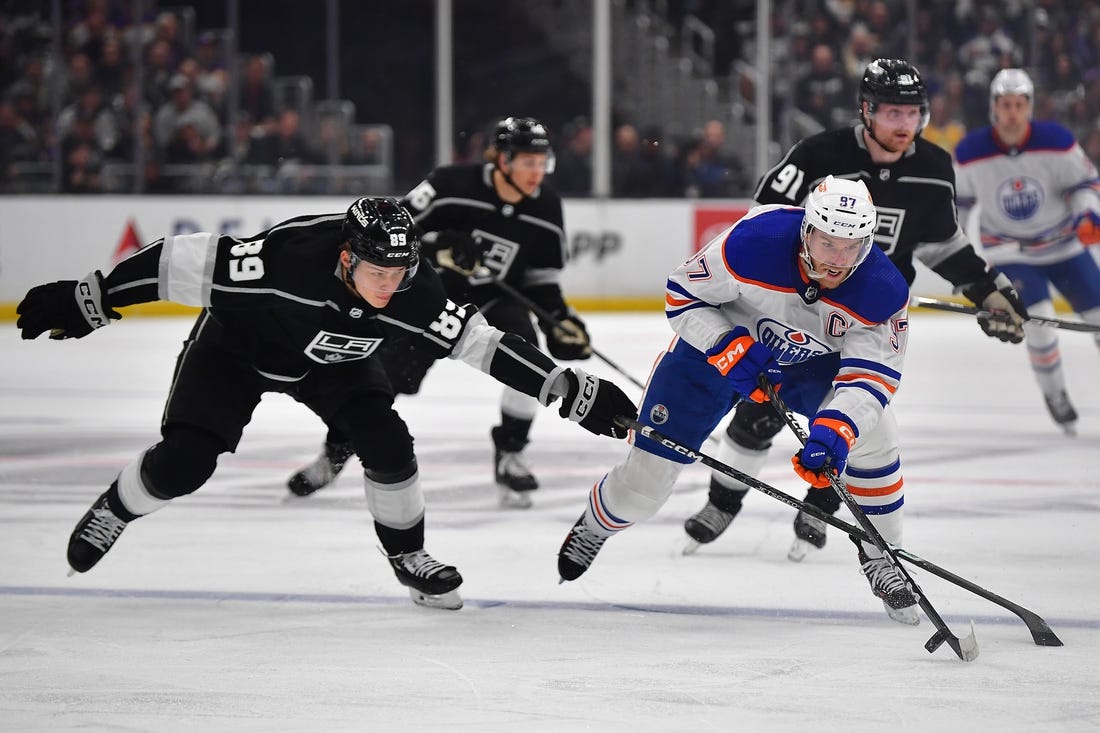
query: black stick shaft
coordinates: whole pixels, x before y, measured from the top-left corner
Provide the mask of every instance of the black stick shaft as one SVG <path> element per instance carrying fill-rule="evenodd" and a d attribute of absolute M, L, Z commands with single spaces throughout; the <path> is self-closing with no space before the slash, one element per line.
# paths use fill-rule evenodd
<path fill-rule="evenodd" d="M 558 328 L 563 328 L 562 322 L 516 289 L 502 280 L 498 279 L 494 281 L 498 288 L 525 306 L 541 319 Z M 593 354 L 636 386 L 644 391 L 645 385 L 628 373 L 621 367 L 594 347 L 591 348 Z"/>

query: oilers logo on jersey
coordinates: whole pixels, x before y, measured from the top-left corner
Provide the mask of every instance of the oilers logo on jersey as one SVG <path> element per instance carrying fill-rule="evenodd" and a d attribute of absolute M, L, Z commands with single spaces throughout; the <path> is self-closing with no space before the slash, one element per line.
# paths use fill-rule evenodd
<path fill-rule="evenodd" d="M 661 425 L 667 422 L 669 418 L 669 412 L 666 406 L 659 403 L 654 405 L 650 411 L 650 420 L 655 425 Z"/>
<path fill-rule="evenodd" d="M 797 364 L 830 351 L 828 346 L 805 331 L 793 328 L 771 318 L 763 318 L 757 324 L 757 341 L 768 347 L 781 365 Z"/>
<path fill-rule="evenodd" d="M 998 187 L 997 198 L 1004 213 L 1010 218 L 1017 221 L 1029 219 L 1034 216 L 1044 202 L 1044 193 L 1042 183 L 1030 177 L 1021 176 L 1011 178 L 1005 181 Z"/>

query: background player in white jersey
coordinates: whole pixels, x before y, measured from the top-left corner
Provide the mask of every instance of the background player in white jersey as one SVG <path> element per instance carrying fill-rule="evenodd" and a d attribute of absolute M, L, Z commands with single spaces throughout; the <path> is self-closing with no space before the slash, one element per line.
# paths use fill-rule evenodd
<path fill-rule="evenodd" d="M 1093 240 L 1100 217 L 1100 187 L 1096 169 L 1068 129 L 1055 122 L 1031 121 L 1034 88 L 1031 80 L 1022 69 L 1003 69 L 994 76 L 990 88 L 990 126 L 970 132 L 955 149 L 960 215 L 964 219 L 973 205 L 979 204 L 981 239 L 985 257 L 1011 278 L 1029 312 L 1049 317 L 1054 314 L 1050 286 L 1054 286 L 1083 320 L 1100 325 L 1100 269 L 1089 252 L 1082 247 L 1081 235 Z M 1072 436 L 1078 416 L 1068 396 L 1055 329 L 1025 323 L 1024 329 L 1031 366 L 1052 419 Z"/>
<path fill-rule="evenodd" d="M 566 259 L 562 200 L 543 180 L 554 169 L 554 155 L 546 128 L 534 118 L 509 117 L 496 124 L 484 163 L 440 166 L 403 198 L 424 234 L 425 253 L 438 269 L 451 300 L 476 304 L 491 325 L 538 344 L 530 309 L 495 284 L 504 282 L 555 317 L 563 327 L 540 323 L 550 355 L 563 360 L 584 360 L 592 353 L 584 323 L 565 302 L 558 280 Z M 527 508 L 538 483 L 522 456 L 537 409 L 536 400 L 507 386 L 501 398 L 501 422 L 490 430 L 494 449 L 494 474 L 503 507 Z M 320 457 L 290 478 L 287 486 L 297 495 L 306 496 L 333 481 L 352 451 L 346 437 L 330 428 Z M 417 339 L 389 343 L 380 355 L 396 391 L 414 395 L 435 358 L 424 354 Z"/>
<path fill-rule="evenodd" d="M 874 240 L 911 284 L 916 274 L 915 258 L 952 284 L 968 298 L 986 310 L 1011 314 L 1008 320 L 978 320 L 983 330 L 992 337 L 1017 343 L 1023 340 L 1021 321 L 1026 313 L 1007 278 L 988 266 L 971 245 L 959 225 L 955 207 L 954 175 L 949 153 L 919 136 L 928 119 L 928 96 L 918 68 L 903 59 L 875 59 L 866 68 L 859 88 L 859 125 L 829 130 L 801 140 L 759 181 L 754 197 L 758 203 L 799 205 L 827 174 L 865 182 L 870 192 L 879 216 Z M 763 468 L 773 438 L 785 425 L 770 407 L 742 401 L 729 422 L 716 457 L 751 475 Z M 717 471 L 712 474 L 707 504 L 684 523 L 689 540 L 686 552 L 693 552 L 701 544 L 714 541 L 729 525 L 740 510 L 748 488 Z M 800 511 L 794 518 L 795 538 L 787 557 L 801 561 L 811 549 L 825 546 L 826 523 Z M 835 492 L 810 490 L 805 500 L 827 513 L 836 513 L 841 501 Z"/>
<path fill-rule="evenodd" d="M 805 207 L 758 206 L 671 274 L 666 285 L 666 314 L 676 335 L 668 351 L 661 354 L 643 397 L 640 420 L 695 451 L 739 400 L 763 403 L 767 397 L 757 384 L 761 374 L 780 389 L 789 408 L 811 418 L 808 443 L 793 460 L 796 472 L 818 488 L 830 485 L 822 472 L 834 470 L 845 477 L 854 496 L 887 541 L 900 545 L 902 530 L 902 486 L 896 425 L 888 405 L 900 382 L 907 339 L 909 290 L 902 275 L 872 240 L 877 215 L 864 183 L 828 177 L 813 189 Z M 609 536 L 653 515 L 663 505 L 688 458 L 636 434 L 628 455 L 593 486 L 586 508 L 560 547 L 558 569 L 563 580 L 575 580 L 586 571 Z M 881 598 L 892 619 L 917 624 L 916 599 L 876 547 L 857 543 L 859 560 L 875 595 Z"/>
<path fill-rule="evenodd" d="M 32 339 L 51 329 L 53 339 L 80 338 L 120 317 L 115 307 L 162 300 L 204 307 L 179 356 L 161 426 L 161 440 L 128 464 L 75 527 L 68 545 L 68 562 L 74 571 L 87 572 L 112 548 L 127 524 L 201 488 L 213 473 L 219 454 L 234 451 L 264 392 L 282 392 L 291 395 L 348 435 L 363 465 L 367 501 L 380 542 L 396 576 L 419 604 L 447 608 L 461 607 L 459 571 L 434 559 L 424 551 L 424 503 L 410 431 L 393 407 L 394 392 L 374 354 L 387 338 L 414 333 L 435 358 L 456 357 L 546 404 L 563 396 L 560 413 L 596 433 L 626 437 L 612 422 L 615 415 L 634 412 L 633 404 L 617 387 L 577 370 L 565 370 L 525 340 L 490 327 L 476 309 L 448 300 L 433 268 L 420 265 L 420 247 L 411 216 L 395 198 L 362 198 L 345 213 L 294 218 L 246 240 L 206 233 L 163 237 L 120 263 L 105 278 L 97 271 L 78 281 L 61 281 L 32 288 L 17 308 L 23 339 Z"/>

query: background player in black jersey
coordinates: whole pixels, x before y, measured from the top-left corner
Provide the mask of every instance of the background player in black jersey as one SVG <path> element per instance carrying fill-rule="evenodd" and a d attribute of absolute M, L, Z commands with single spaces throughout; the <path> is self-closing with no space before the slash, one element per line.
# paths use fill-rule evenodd
<path fill-rule="evenodd" d="M 760 181 L 753 196 L 757 203 L 800 205 L 809 191 L 828 175 L 863 180 L 869 189 L 879 217 L 875 240 L 911 284 L 915 276 L 914 257 L 954 285 L 957 291 L 999 318 L 978 321 L 987 335 L 1017 344 L 1023 339 L 1022 321 L 1028 316 L 1009 280 L 988 265 L 974 250 L 958 223 L 955 202 L 955 179 L 950 154 L 919 136 L 929 116 L 927 92 L 917 67 L 901 59 L 876 59 L 867 66 L 858 91 L 859 125 L 825 131 L 798 142 Z M 716 457 L 752 476 L 762 468 L 773 438 L 785 424 L 770 404 L 743 402 L 736 408 Z M 707 505 L 684 523 L 690 539 L 685 554 L 719 537 L 740 510 L 747 487 L 722 474 L 712 473 Z M 825 544 L 825 523 L 799 511 L 794 522 L 795 540 L 787 557 L 801 561 L 811 547 L 820 548 Z M 839 508 L 840 498 L 831 490 L 809 489 L 805 501 L 831 514 Z"/>
<path fill-rule="evenodd" d="M 554 155 L 546 128 L 533 118 L 509 117 L 496 124 L 483 163 L 440 166 L 403 198 L 424 234 L 425 252 L 438 270 L 451 300 L 474 303 L 491 325 L 538 344 L 530 309 L 496 285 L 497 280 L 505 283 L 555 317 L 562 327 L 540 322 L 550 355 L 563 360 L 584 360 L 592 354 L 585 325 L 564 301 L 558 279 L 565 262 L 565 240 L 561 197 L 544 183 L 544 177 L 554 169 Z M 532 397 L 507 386 L 501 399 L 501 422 L 490 430 L 494 448 L 494 474 L 503 507 L 529 508 L 531 492 L 539 486 L 522 456 L 538 405 Z M 322 452 L 315 461 L 294 474 L 287 483 L 291 493 L 306 497 L 334 480 L 352 451 L 345 435 L 330 426 Z M 414 395 L 433 360 L 416 340 L 386 344 L 381 357 L 396 391 Z"/>
<path fill-rule="evenodd" d="M 264 392 L 283 392 L 300 401 L 346 434 L 363 465 L 367 500 L 378 538 L 395 573 L 418 604 L 459 609 L 461 576 L 455 568 L 436 561 L 424 549 L 424 502 L 411 435 L 393 406 L 394 392 L 374 352 L 387 340 L 405 333 L 423 341 L 425 355 L 460 359 L 545 405 L 562 396 L 561 413 L 595 433 L 625 437 L 612 421 L 619 414 L 636 414 L 632 402 L 614 385 L 578 370 L 566 370 L 523 339 L 490 327 L 476 308 L 449 300 L 434 269 L 420 265 L 420 243 L 410 214 L 395 198 L 361 198 L 346 213 L 294 218 L 246 240 L 206 233 L 163 237 L 120 263 L 104 278 L 98 270 L 79 281 L 60 281 L 32 288 L 17 308 L 23 339 L 33 339 L 49 329 L 53 339 L 80 338 L 120 317 L 115 307 L 160 300 L 204 307 L 179 356 L 161 426 L 161 440 L 131 462 L 77 524 L 68 544 L 68 561 L 74 572 L 88 572 L 110 550 L 128 523 L 200 488 L 212 475 L 219 455 L 235 449 Z"/>

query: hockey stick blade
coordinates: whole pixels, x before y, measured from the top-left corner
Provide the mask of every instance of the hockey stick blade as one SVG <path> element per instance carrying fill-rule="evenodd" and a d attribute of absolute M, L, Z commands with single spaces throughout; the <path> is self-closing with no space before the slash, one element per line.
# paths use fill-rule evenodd
<path fill-rule="evenodd" d="M 967 636 L 959 638 L 939 630 L 926 642 L 925 647 L 929 653 L 933 653 L 941 645 L 946 641 L 960 658 L 965 661 L 973 661 L 978 657 L 979 651 L 975 635 L 974 620 L 970 620 L 970 632 Z"/>
<path fill-rule="evenodd" d="M 977 655 L 976 641 L 964 654 L 961 641 L 951 631 L 911 574 L 905 569 L 896 555 L 838 476 L 826 467 L 825 475 L 834 491 L 842 500 L 877 549 L 899 575 L 937 631 L 924 646 L 931 654 L 946 640 L 962 661 L 973 661 Z M 779 396 L 774 385 L 761 375 L 758 382 L 770 403 L 796 436 L 802 446 L 806 446 L 809 438 L 801 425 Z"/>
<path fill-rule="evenodd" d="M 861 529 L 798 499 L 748 474 L 742 472 L 704 453 L 694 451 L 635 419 L 619 416 L 615 421 L 623 427 L 631 429 L 649 439 L 659 443 L 693 461 L 704 465 L 796 509 L 804 512 L 857 539 L 870 542 L 869 537 Z M 893 547 L 897 556 L 926 571 L 1010 611 L 1019 617 L 1029 629 L 1037 646 L 1063 646 L 1061 642 L 1045 621 L 1037 614 L 933 563 L 902 547 Z"/>
<path fill-rule="evenodd" d="M 973 315 L 988 318 L 998 318 L 997 314 L 972 306 L 934 298 L 919 296 L 915 296 L 910 299 L 910 305 L 916 307 L 923 307 L 935 310 Z M 1100 326 L 1088 323 L 1049 317 L 1030 315 L 1028 321 L 1042 326 L 1074 331 L 1092 333 L 1100 333 Z"/>

